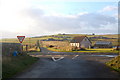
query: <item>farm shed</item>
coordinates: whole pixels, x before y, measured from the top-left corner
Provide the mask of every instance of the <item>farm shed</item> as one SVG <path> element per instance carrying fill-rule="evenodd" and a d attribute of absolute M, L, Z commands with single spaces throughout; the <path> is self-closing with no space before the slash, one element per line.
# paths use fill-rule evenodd
<path fill-rule="evenodd" d="M 89 40 L 87 36 L 79 36 L 75 37 L 71 40 L 70 45 L 73 46 L 77 47 L 78 48 L 90 48 L 92 44 L 90 40 Z"/>
<path fill-rule="evenodd" d="M 112 43 L 111 42 L 103 41 L 97 41 L 94 45 L 95 48 L 112 48 Z"/>

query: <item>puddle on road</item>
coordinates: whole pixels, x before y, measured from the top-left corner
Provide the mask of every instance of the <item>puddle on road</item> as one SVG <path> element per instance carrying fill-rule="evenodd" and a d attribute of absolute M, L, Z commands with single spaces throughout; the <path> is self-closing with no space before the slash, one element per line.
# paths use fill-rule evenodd
<path fill-rule="evenodd" d="M 93 56 L 104 57 L 115 57 L 119 55 L 91 55 L 89 56 Z"/>
<path fill-rule="evenodd" d="M 65 52 L 50 52 L 53 53 L 67 53 Z"/>
<path fill-rule="evenodd" d="M 89 55 L 87 56 L 91 56 L 102 57 L 115 57 L 119 55 Z M 54 53 L 66 53 L 64 52 L 51 52 Z M 75 55 L 76 55 L 76 54 L 75 53 Z M 78 55 L 79 55 L 79 54 L 78 53 Z"/>

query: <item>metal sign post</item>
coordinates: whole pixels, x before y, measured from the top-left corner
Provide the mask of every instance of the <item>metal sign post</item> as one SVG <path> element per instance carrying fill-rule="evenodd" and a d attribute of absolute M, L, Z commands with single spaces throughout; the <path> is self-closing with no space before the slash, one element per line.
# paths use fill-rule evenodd
<path fill-rule="evenodd" d="M 26 36 L 17 36 L 18 39 L 21 45 L 21 54 L 22 52 L 22 43 L 25 37 Z"/>

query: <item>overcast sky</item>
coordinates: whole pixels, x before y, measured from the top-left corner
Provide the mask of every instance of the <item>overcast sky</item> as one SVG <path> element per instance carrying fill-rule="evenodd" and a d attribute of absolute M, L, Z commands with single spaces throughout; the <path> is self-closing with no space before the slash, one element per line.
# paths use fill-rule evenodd
<path fill-rule="evenodd" d="M 1 0 L 0 11 L 0 28 L 1 26 L 0 32 L 2 32 L 2 36 L 0 36 L 1 39 L 1 37 L 6 38 L 16 38 L 16 36 L 21 35 L 23 35 L 27 37 L 38 36 L 45 35 L 62 33 L 81 34 L 89 34 L 93 33 L 98 34 L 117 34 L 118 32 L 118 20 L 117 22 L 118 16 L 118 3 L 111 0 L 111 2 L 94 2 L 69 1 L 51 1 L 47 0 L 43 1 L 39 0 Z"/>

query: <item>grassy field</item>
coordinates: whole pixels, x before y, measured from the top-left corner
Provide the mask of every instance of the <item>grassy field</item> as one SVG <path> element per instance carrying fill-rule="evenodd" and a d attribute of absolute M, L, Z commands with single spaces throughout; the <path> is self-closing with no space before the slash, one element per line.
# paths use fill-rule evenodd
<path fill-rule="evenodd" d="M 49 50 L 59 52 L 78 52 L 91 53 L 117 53 L 118 55 L 119 51 L 111 49 L 89 49 L 76 51 L 65 51 L 60 49 L 48 48 L 47 49 Z"/>
<path fill-rule="evenodd" d="M 120 56 L 118 56 L 116 57 L 110 61 L 106 63 L 106 64 L 115 70 L 120 72 Z"/>
<path fill-rule="evenodd" d="M 35 47 L 28 49 L 28 52 L 40 52 L 40 48 L 38 47 Z"/>
<path fill-rule="evenodd" d="M 53 35 L 43 36 L 37 37 L 25 38 L 25 39 L 22 44 L 22 45 L 26 45 L 26 44 L 30 46 L 31 45 L 35 45 L 36 44 L 38 40 L 49 39 L 47 38 L 60 39 L 64 39 L 60 37 L 66 37 L 64 36 L 71 37 L 66 39 L 71 39 L 76 36 L 81 36 L 85 35 L 90 38 L 91 37 L 99 37 L 100 36 L 110 38 L 116 38 L 114 39 L 91 39 L 92 44 L 93 46 L 95 42 L 98 41 L 108 41 L 112 42 L 113 46 L 117 46 L 118 44 L 118 38 L 117 40 L 118 36 L 117 34 L 102 35 L 94 35 L 80 34 L 63 34 L 65 35 L 61 34 L 56 34 L 58 35 Z M 48 45 L 54 45 L 54 47 L 55 45 L 54 50 L 59 51 L 71 51 L 71 47 L 69 45 L 69 41 L 65 42 L 66 41 L 58 42 L 56 43 L 55 41 L 51 42 L 52 41 L 46 41 L 45 43 L 45 40 L 43 44 Z M 14 39 L 1 39 L 0 42 L 11 43 L 19 43 L 18 39 L 16 38 L 12 38 Z M 88 50 L 84 51 L 77 51 L 80 52 L 89 52 L 87 51 L 92 52 L 116 52 L 118 51 L 113 51 L 109 50 L 111 51 L 105 50 Z M 35 50 L 35 47 L 30 48 L 32 49 L 28 49 L 31 50 Z M 76 52 L 75 50 L 74 52 Z M 25 50 L 25 47 L 24 48 Z"/>
<path fill-rule="evenodd" d="M 36 38 L 30 38 L 32 37 L 28 38 L 25 38 L 22 44 L 24 45 L 29 44 L 27 45 L 32 45 L 36 44 L 37 41 L 40 40 L 51 38 L 56 39 L 63 39 L 61 38 L 48 37 L 50 36 L 46 37 Z M 12 38 L 10 39 L 0 39 L 0 42 L 9 43 L 19 43 L 19 40 L 16 38 Z"/>
<path fill-rule="evenodd" d="M 2 66 L 2 77 L 5 78 L 9 78 L 18 73 L 24 70 L 25 69 L 30 67 L 30 65 L 31 65 L 37 61 L 39 59 L 37 58 L 32 57 L 27 55 L 22 56 L 24 55 L 20 56 L 15 56 L 17 57 L 13 56 L 5 56 L 3 57 Z"/>
<path fill-rule="evenodd" d="M 38 37 L 36 38 L 37 37 L 29 38 L 25 38 L 22 44 L 24 45 L 29 44 L 27 45 L 32 45 L 36 44 L 37 40 L 41 40 L 50 38 L 57 39 L 62 39 L 64 38 L 59 38 L 60 36 L 64 37 L 65 36 L 70 37 L 72 38 L 68 38 L 66 39 L 71 39 L 76 36 L 83 36 L 84 35 L 88 37 L 96 37 L 100 36 L 110 38 L 118 38 L 118 35 L 116 34 L 102 35 L 94 35 L 80 34 L 64 34 L 66 35 L 56 34 L 58 35 L 53 35 L 58 37 L 54 37 L 51 35 Z M 114 44 L 112 45 L 117 45 L 118 43 L 118 39 L 94 39 L 90 41 L 94 42 L 93 43 L 93 45 L 96 41 L 100 40 L 101 41 L 110 41 Z M 12 43 L 19 43 L 18 39 L 16 38 L 13 38 L 9 39 L 0 39 L 0 42 L 4 42 L 9 43 L 7 42 Z"/>

